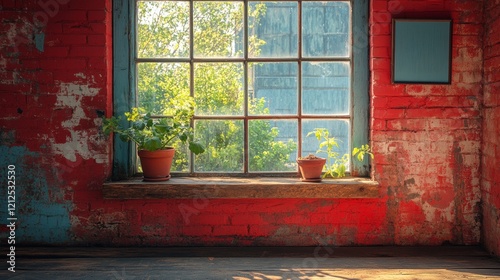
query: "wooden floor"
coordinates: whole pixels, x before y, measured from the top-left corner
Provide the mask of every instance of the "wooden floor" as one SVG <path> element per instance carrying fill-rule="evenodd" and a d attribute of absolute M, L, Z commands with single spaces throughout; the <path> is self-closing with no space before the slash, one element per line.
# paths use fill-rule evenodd
<path fill-rule="evenodd" d="M 273 247 L 230 248 L 226 247 L 210 248 L 205 247 L 129 248 L 16 248 L 15 273 L 9 272 L 6 266 L 0 273 L 0 279 L 160 279 L 232 279 L 236 280 L 251 279 L 341 279 L 345 280 L 364 279 L 440 279 L 500 279 L 500 260 L 492 257 L 479 247 L 458 247 L 452 246 L 438 247 Z M 8 251 L 4 247 L 2 252 Z M 2 253 L 4 259 L 8 258 Z"/>

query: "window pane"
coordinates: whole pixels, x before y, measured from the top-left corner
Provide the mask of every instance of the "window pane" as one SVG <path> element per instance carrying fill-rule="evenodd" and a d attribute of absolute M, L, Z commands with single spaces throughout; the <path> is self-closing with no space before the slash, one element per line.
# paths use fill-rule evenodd
<path fill-rule="evenodd" d="M 317 128 L 327 128 L 339 142 L 339 155 L 350 151 L 351 119 L 351 33 L 351 0 L 320 1 L 316 0 L 275 2 L 260 0 L 245 1 L 219 0 L 211 1 L 133 0 L 137 3 L 136 37 L 137 105 L 156 115 L 170 115 L 173 108 L 192 94 L 196 105 L 193 121 L 195 136 L 206 148 L 206 152 L 193 157 L 185 145 L 174 143 L 177 151 L 172 168 L 175 172 L 241 173 L 245 171 L 256 173 L 275 172 L 296 172 L 299 144 L 303 156 L 316 152 L 319 143 L 314 136 L 306 137 L 307 133 Z"/>
<path fill-rule="evenodd" d="M 251 120 L 249 123 L 249 169 L 251 172 L 259 171 L 263 172 L 270 171 L 296 171 L 297 145 L 298 140 L 297 135 L 298 128 L 297 121 L 280 120 L 276 121 L 270 120 Z"/>
<path fill-rule="evenodd" d="M 194 3 L 193 27 L 194 29 L 194 51 L 195 57 L 243 57 L 243 2 L 212 2 L 198 1 Z"/>
<path fill-rule="evenodd" d="M 208 172 L 242 172 L 244 160 L 244 145 L 243 136 L 244 134 L 243 121 L 237 120 L 199 120 L 195 122 L 195 136 L 205 147 L 207 151 L 195 157 L 195 171 Z"/>
<path fill-rule="evenodd" d="M 143 108 L 155 115 L 168 115 L 172 114 L 171 109 L 177 102 L 181 102 L 183 98 L 190 96 L 189 83 L 189 64 L 185 63 L 139 63 L 137 66 L 137 86 L 138 106 Z"/>
<path fill-rule="evenodd" d="M 249 2 L 249 24 L 248 39 L 250 47 L 249 52 L 250 57 L 298 57 L 298 6 L 297 2 Z"/>
<path fill-rule="evenodd" d="M 137 51 L 138 57 L 188 57 L 189 53 L 189 2 L 173 1 L 139 1 L 137 4 Z"/>
<path fill-rule="evenodd" d="M 348 62 L 303 62 L 302 67 L 302 110 L 304 114 L 343 115 L 349 114 L 350 98 L 350 67 Z"/>
<path fill-rule="evenodd" d="M 243 91 L 243 67 L 242 63 L 200 63 L 195 65 L 194 92 L 195 102 L 197 105 L 195 115 L 243 115 L 244 96 Z"/>
<path fill-rule="evenodd" d="M 298 76 L 298 63 L 250 63 L 248 73 L 249 101 L 249 111 L 251 115 L 286 115 L 297 114 L 298 102 L 297 86 Z"/>
<path fill-rule="evenodd" d="M 303 2 L 302 23 L 303 41 L 302 39 L 303 57 L 348 57 L 350 54 L 350 5 L 348 1 L 339 2 Z"/>
<path fill-rule="evenodd" d="M 304 120 L 302 123 L 302 156 L 306 156 L 309 154 L 315 154 L 321 157 L 327 157 L 326 153 L 316 153 L 319 147 L 319 142 L 314 135 L 307 136 L 308 133 L 315 130 L 317 128 L 324 128 L 329 131 L 330 137 L 334 136 L 339 146 L 334 152 L 338 152 L 339 156 L 341 157 L 345 154 L 350 152 L 350 122 L 347 120 Z M 349 164 L 346 166 L 349 167 Z"/>

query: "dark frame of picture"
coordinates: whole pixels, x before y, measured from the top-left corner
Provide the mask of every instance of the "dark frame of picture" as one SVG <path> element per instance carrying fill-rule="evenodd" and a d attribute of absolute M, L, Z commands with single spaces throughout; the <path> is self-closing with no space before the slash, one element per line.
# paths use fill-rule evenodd
<path fill-rule="evenodd" d="M 448 19 L 441 20 L 429 19 L 393 19 L 392 26 L 392 83 L 399 83 L 440 84 L 451 84 L 451 53 L 452 31 L 452 21 Z"/>

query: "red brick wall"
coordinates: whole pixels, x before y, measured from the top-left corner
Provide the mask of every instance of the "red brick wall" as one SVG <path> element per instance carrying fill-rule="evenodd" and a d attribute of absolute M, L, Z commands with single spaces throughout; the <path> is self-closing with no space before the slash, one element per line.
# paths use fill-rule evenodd
<path fill-rule="evenodd" d="M 368 245 L 395 244 L 405 245 L 476 244 L 480 241 L 480 168 L 481 129 L 480 108 L 482 92 L 482 2 L 457 0 L 401 1 L 371 0 L 371 48 L 372 144 L 375 150 L 374 178 L 381 183 L 380 199 L 254 199 L 138 200 L 122 201 L 101 199 L 101 184 L 110 174 L 111 144 L 99 131 L 100 121 L 98 113 L 111 109 L 111 0 L 45 0 L 38 1 L 0 0 L 0 99 L 2 103 L 0 114 L 0 168 L 3 173 L 7 164 L 15 164 L 19 173 L 18 184 L 19 209 L 17 213 L 19 242 L 26 244 L 183 245 Z M 390 20 L 394 16 L 449 17 L 453 19 L 453 81 L 451 85 L 392 85 L 390 81 Z M 1 227 L 0 236 L 5 237 L 8 233 L 6 227 Z M 34 25 L 35 17 L 42 21 L 40 26 Z"/>
<path fill-rule="evenodd" d="M 482 88 L 482 1 L 442 0 L 415 1 L 405 0 L 372 0 L 371 17 L 371 48 L 372 144 L 376 155 L 374 177 L 382 186 L 381 192 L 387 206 L 387 227 L 395 244 L 438 244 L 448 242 L 456 244 L 474 244 L 479 241 L 480 221 L 479 213 L 480 195 L 480 156 L 481 128 L 480 107 Z M 391 22 L 392 18 L 451 18 L 453 22 L 452 53 L 452 84 L 443 85 L 391 84 Z"/>
<path fill-rule="evenodd" d="M 500 38 L 500 1 L 485 1 L 485 21 L 486 27 L 485 31 L 484 52 L 484 77 L 483 118 L 482 168 L 483 170 L 482 186 L 483 208 L 483 241 L 487 249 L 498 256 L 500 256 L 500 176 L 499 170 L 500 146 L 500 134 L 499 130 L 500 124 Z"/>
<path fill-rule="evenodd" d="M 0 165 L 2 185 L 6 184 L 4 175 L 7 165 L 16 165 L 16 213 L 18 220 L 16 230 L 18 243 L 68 244 L 74 241 L 73 228 L 85 220 L 85 216 L 74 216 L 75 211 L 87 208 L 87 217 L 91 206 L 82 202 L 82 197 L 93 197 L 93 201 L 99 201 L 101 184 L 108 177 L 110 170 L 111 149 L 109 144 L 100 131 L 100 113 L 111 110 L 111 53 L 111 1 L 95 0 L 89 1 L 67 0 L 0 0 Z M 6 222 L 6 209 L 2 200 L 1 225 Z M 8 233 L 2 225 L 0 233 Z"/>

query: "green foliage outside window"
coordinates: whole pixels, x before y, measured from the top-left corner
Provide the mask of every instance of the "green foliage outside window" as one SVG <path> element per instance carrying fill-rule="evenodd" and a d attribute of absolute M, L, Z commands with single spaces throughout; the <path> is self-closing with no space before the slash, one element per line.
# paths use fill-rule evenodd
<path fill-rule="evenodd" d="M 243 64 L 239 62 L 224 62 L 194 63 L 194 85 L 190 85 L 190 63 L 182 61 L 149 61 L 137 63 L 137 85 L 138 105 L 153 115 L 169 115 L 191 95 L 190 86 L 194 87 L 195 114 L 202 116 L 228 116 L 222 120 L 194 120 L 195 138 L 206 147 L 206 152 L 195 157 L 195 171 L 204 172 L 242 172 L 244 162 L 244 126 L 241 120 L 230 117 L 244 115 L 244 101 L 245 97 Z M 248 47 L 248 52 L 257 55 L 264 41 L 251 34 L 248 35 L 248 46 L 243 46 L 243 3 L 217 2 L 195 2 L 193 18 L 194 46 L 193 54 L 205 57 L 242 57 L 244 47 Z M 189 58 L 189 7 L 186 2 L 138 1 L 137 45 L 137 58 Z M 297 144 L 292 140 L 275 140 L 279 133 L 270 120 L 253 120 L 248 128 L 248 136 L 256 141 L 249 141 L 249 171 L 295 171 L 296 167 L 290 164 L 290 158 L 297 149 Z M 174 144 L 178 150 L 171 169 L 177 171 L 189 171 L 189 155 L 187 149 L 178 142 Z M 265 98 L 248 98 L 248 111 L 258 114 L 269 114 Z M 249 25 L 259 24 L 259 18 L 266 13 L 265 5 L 256 4 L 249 11 Z"/>

